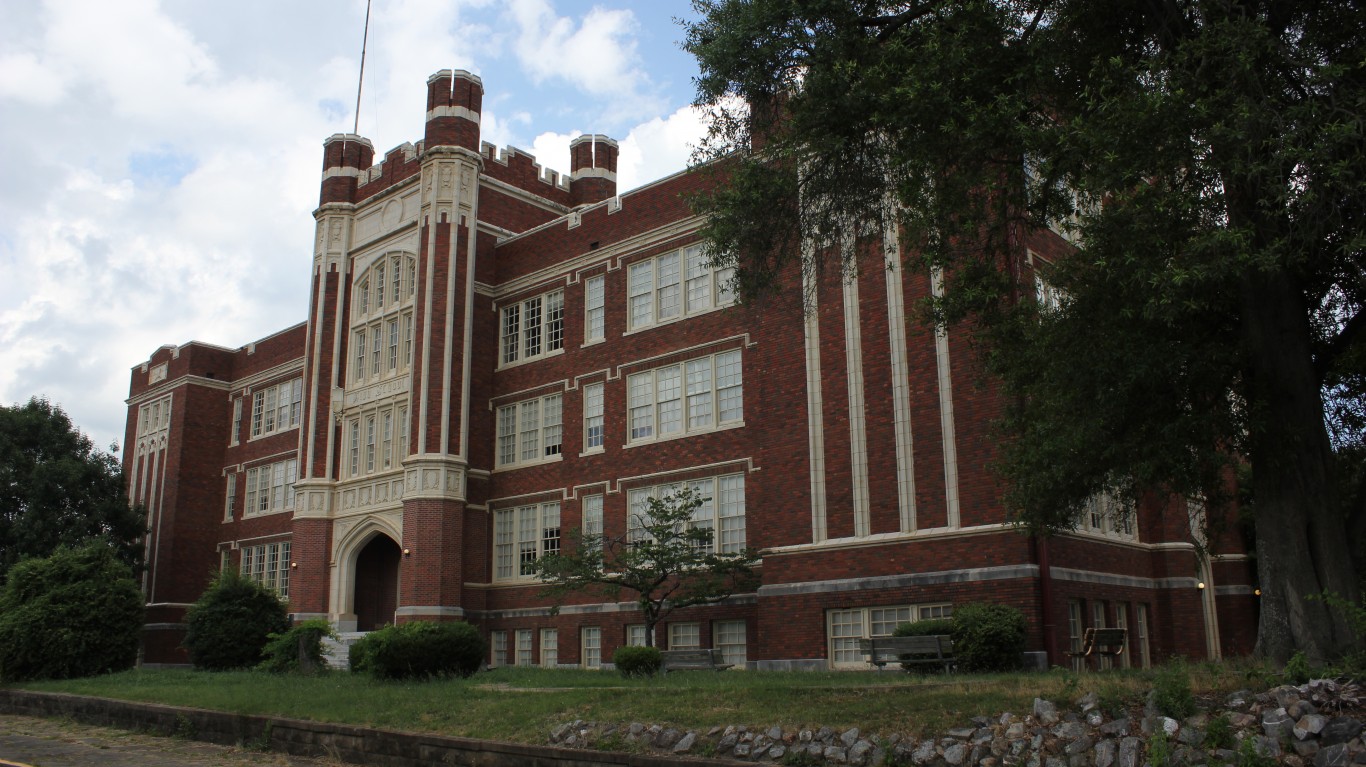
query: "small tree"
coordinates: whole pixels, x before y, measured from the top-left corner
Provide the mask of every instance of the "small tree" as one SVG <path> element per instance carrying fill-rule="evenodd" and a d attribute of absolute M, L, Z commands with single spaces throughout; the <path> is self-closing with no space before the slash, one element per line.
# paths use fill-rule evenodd
<path fill-rule="evenodd" d="M 117 560 L 111 545 L 94 541 L 78 549 L 60 549 L 48 558 L 23 560 L 11 570 L 0 596 L 0 678 L 8 682 L 47 678 L 58 679 L 82 677 L 130 668 L 135 661 L 143 623 L 143 598 L 128 566 Z"/>
<path fill-rule="evenodd" d="M 738 592 L 750 590 L 758 586 L 758 576 L 752 568 L 759 562 L 758 552 L 748 548 L 733 552 L 716 552 L 712 527 L 695 523 L 694 514 L 708 499 L 689 487 L 661 498 L 650 498 L 644 513 L 632 514 L 626 535 L 617 536 L 571 531 L 572 547 L 568 552 L 546 555 L 533 563 L 533 571 L 547 586 L 543 593 L 558 600 L 573 592 L 598 587 L 613 599 L 623 590 L 634 592 L 645 621 L 647 646 L 653 646 L 654 627 L 675 609 L 719 602 Z"/>
<path fill-rule="evenodd" d="M 184 644 L 195 667 L 207 670 L 224 670 L 253 667 L 260 662 L 271 634 L 281 634 L 289 629 L 286 606 L 272 590 L 241 574 L 234 568 L 227 568 L 221 572 L 188 611 L 186 616 L 187 630 Z"/>

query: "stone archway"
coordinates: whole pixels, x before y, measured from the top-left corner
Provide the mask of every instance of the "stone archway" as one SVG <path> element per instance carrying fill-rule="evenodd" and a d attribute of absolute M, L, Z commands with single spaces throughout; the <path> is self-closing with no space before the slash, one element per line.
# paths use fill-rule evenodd
<path fill-rule="evenodd" d="M 371 631 L 394 622 L 394 615 L 398 604 L 400 549 L 393 539 L 383 534 L 377 534 L 357 553 L 353 570 L 353 612 L 356 617 L 356 631 Z"/>

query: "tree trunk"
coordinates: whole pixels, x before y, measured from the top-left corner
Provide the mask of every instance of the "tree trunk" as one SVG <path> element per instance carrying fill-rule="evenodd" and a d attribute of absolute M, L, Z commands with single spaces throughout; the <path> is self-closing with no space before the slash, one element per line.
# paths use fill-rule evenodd
<path fill-rule="evenodd" d="M 1294 278 L 1283 270 L 1253 272 L 1244 277 L 1241 286 L 1242 332 L 1246 355 L 1245 380 L 1250 418 L 1248 457 L 1252 463 L 1261 611 L 1256 654 L 1282 664 L 1298 649 L 1313 663 L 1335 658 L 1351 644 L 1352 632 L 1341 612 L 1330 608 L 1317 596 L 1328 591 L 1353 601 L 1358 597 L 1343 520 L 1333 499 L 1330 475 L 1333 458 L 1324 422 L 1322 397 L 1309 348 L 1310 331 L 1303 299 Z"/>

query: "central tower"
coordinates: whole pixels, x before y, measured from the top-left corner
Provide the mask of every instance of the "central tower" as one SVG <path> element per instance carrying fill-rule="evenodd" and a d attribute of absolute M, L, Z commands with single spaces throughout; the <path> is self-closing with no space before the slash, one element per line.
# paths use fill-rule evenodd
<path fill-rule="evenodd" d="M 470 420 L 469 409 L 478 185 L 484 161 L 479 151 L 483 87 L 480 78 L 464 70 L 441 70 L 428 79 L 425 138 L 420 158 L 420 249 L 417 267 L 416 334 L 411 383 L 414 404 L 409 413 L 409 458 L 405 459 L 399 604 L 395 620 L 451 620 L 463 617 L 462 583 Z"/>

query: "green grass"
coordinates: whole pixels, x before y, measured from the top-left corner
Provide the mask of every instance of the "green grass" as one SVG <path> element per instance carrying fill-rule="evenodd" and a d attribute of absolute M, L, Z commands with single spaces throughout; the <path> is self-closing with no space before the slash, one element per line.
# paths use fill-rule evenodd
<path fill-rule="evenodd" d="M 608 672 L 500 668 L 467 679 L 424 682 L 385 682 L 341 672 L 314 677 L 280 676 L 257 672 L 200 672 L 184 670 L 137 670 L 87 679 L 23 684 L 22 689 L 53 691 L 263 715 L 372 726 L 523 743 L 544 743 L 550 730 L 566 721 L 640 722 L 703 730 L 719 725 L 856 728 L 868 733 L 927 735 L 967 723 L 971 717 L 1029 713 L 1036 695 L 1066 704 L 1092 689 L 1104 698 L 1138 700 L 1153 685 L 1150 672 L 1133 672 L 923 676 L 895 672 L 787 673 L 768 672 L 678 673 L 651 679 L 626 679 Z M 1195 693 L 1219 693 L 1246 685 L 1248 680 L 1229 668 L 1191 667 Z"/>

